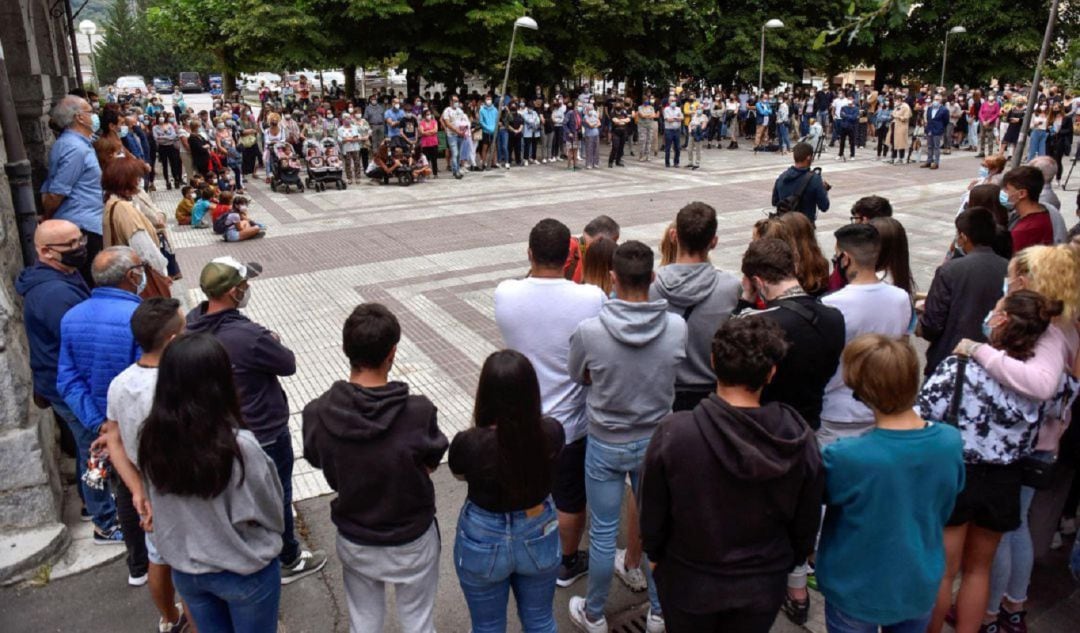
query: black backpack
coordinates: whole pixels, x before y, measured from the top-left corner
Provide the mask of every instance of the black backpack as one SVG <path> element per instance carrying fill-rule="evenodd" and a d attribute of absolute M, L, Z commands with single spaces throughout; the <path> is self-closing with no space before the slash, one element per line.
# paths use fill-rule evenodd
<path fill-rule="evenodd" d="M 230 212 L 222 214 L 213 221 L 212 228 L 215 234 L 223 235 L 231 225 L 228 221 L 228 219 Z"/>
<path fill-rule="evenodd" d="M 801 211 L 801 200 L 807 187 L 814 176 L 820 173 L 820 168 L 816 168 L 807 172 L 802 178 L 801 183 L 796 193 L 786 196 L 779 201 L 776 206 L 776 217 L 788 213 Z"/>

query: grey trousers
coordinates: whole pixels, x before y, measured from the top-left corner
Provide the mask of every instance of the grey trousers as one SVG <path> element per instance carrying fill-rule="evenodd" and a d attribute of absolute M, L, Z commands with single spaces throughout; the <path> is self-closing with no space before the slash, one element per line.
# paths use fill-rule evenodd
<path fill-rule="evenodd" d="M 349 615 L 351 633 L 382 633 L 386 611 L 385 590 L 387 584 L 395 586 L 395 598 L 401 629 L 410 633 L 435 633 L 433 611 L 438 581 L 439 558 L 441 545 L 438 531 L 434 522 L 423 536 L 405 545 L 384 547 L 359 545 L 337 535 L 337 553 L 342 565 Z"/>

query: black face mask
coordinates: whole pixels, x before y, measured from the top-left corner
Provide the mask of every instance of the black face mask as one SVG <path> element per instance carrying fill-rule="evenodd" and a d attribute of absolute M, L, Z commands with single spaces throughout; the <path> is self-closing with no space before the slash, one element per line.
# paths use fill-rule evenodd
<path fill-rule="evenodd" d="M 87 262 L 87 249 L 86 245 L 81 245 L 73 249 L 60 253 L 60 263 L 67 267 L 76 268 L 82 267 Z"/>
<path fill-rule="evenodd" d="M 845 282 L 848 280 L 847 276 L 847 272 L 848 266 L 842 265 L 841 263 L 843 259 L 843 254 L 838 254 L 833 257 L 832 262 L 836 271 L 840 274 L 842 278 Z"/>

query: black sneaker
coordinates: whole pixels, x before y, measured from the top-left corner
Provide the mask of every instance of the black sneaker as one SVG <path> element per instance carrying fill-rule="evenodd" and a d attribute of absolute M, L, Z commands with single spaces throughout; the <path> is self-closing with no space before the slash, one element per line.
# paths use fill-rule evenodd
<path fill-rule="evenodd" d="M 574 582 L 588 573 L 589 557 L 587 551 L 578 551 L 575 564 L 569 568 L 560 563 L 556 582 L 559 587 L 570 587 Z"/>
<path fill-rule="evenodd" d="M 95 545 L 124 545 L 123 537 L 123 533 L 118 524 L 114 525 L 109 528 L 104 530 L 95 527 L 93 534 L 93 541 Z"/>
<path fill-rule="evenodd" d="M 810 608 L 810 597 L 808 593 L 806 601 L 796 601 L 788 595 L 785 598 L 782 609 L 788 619 L 794 624 L 798 626 L 803 626 L 807 622 Z"/>

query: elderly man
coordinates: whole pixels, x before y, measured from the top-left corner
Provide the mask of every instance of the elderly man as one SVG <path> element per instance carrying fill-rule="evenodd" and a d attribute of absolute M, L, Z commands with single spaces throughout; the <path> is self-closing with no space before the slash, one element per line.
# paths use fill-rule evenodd
<path fill-rule="evenodd" d="M 101 185 L 102 172 L 90 139 L 98 126 L 98 118 L 87 101 L 77 96 L 69 95 L 60 100 L 51 113 L 52 120 L 64 131 L 50 149 L 48 176 L 42 186 L 42 206 L 45 218 L 65 219 L 77 225 L 87 240 L 87 261 L 78 268 L 85 281 L 92 286 L 93 282 L 89 264 L 103 247 L 102 233 L 103 193 Z"/>
<path fill-rule="evenodd" d="M 92 262 L 92 272 L 96 285 L 89 298 L 67 311 L 60 323 L 60 344 L 56 387 L 61 397 L 74 414 L 75 420 L 68 422 L 77 444 L 78 473 L 85 503 L 95 525 L 94 542 L 104 544 L 123 543 L 123 535 L 117 523 L 116 509 L 108 490 L 91 488 L 82 481 L 92 442 L 96 438 L 105 419 L 107 393 L 111 380 L 139 358 L 140 351 L 134 339 L 130 324 L 132 314 L 141 302 L 138 293 L 145 287 L 147 275 L 144 265 L 134 250 L 126 246 L 114 246 L 103 250 Z"/>

